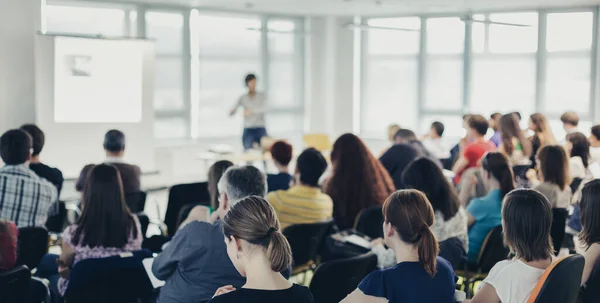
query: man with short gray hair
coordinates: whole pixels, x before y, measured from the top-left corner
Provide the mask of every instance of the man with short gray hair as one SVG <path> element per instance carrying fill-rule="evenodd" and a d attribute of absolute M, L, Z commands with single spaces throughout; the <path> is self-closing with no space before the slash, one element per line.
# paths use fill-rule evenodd
<path fill-rule="evenodd" d="M 208 222 L 202 222 L 201 218 L 196 217 L 199 212 L 196 208 L 192 210 L 184 226 L 176 233 L 171 242 L 160 255 L 156 258 L 152 267 L 152 271 L 157 278 L 167 282 L 161 290 L 158 302 L 200 302 L 210 300 L 217 289 L 224 285 L 232 285 L 236 288 L 242 287 L 245 283 L 245 279 L 237 271 L 229 259 L 220 220 L 225 216 L 233 204 L 248 196 L 265 196 L 267 191 L 265 175 L 253 166 L 230 167 L 224 174 L 218 184 L 220 198 L 219 208 L 213 213 Z"/>

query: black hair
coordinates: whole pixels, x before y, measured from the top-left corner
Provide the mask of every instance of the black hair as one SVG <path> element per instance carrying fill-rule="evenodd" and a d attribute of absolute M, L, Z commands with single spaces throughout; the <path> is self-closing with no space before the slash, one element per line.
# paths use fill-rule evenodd
<path fill-rule="evenodd" d="M 482 168 L 486 171 L 490 173 L 500 184 L 501 196 L 503 198 L 511 191 L 515 189 L 513 172 L 508 159 L 504 154 L 497 152 L 491 152 L 486 154 L 483 158 L 482 163 Z"/>
<path fill-rule="evenodd" d="M 22 164 L 28 161 L 30 156 L 30 151 L 32 148 L 32 140 L 31 136 L 24 131 L 19 129 L 14 129 L 6 132 L 0 137 L 0 156 L 5 164 L 10 165 L 17 165 Z"/>
<path fill-rule="evenodd" d="M 245 80 L 245 82 L 244 82 L 247 87 L 249 83 L 249 82 L 253 80 L 255 80 L 258 78 L 254 75 L 256 74 L 249 73 L 251 74 L 246 75 Z"/>
<path fill-rule="evenodd" d="M 104 140 L 104 145 L 103 145 L 105 150 L 111 152 L 120 152 L 124 150 L 125 148 L 125 137 L 124 133 L 118 130 L 112 129 L 114 130 L 109 130 L 106 134 Z"/>
<path fill-rule="evenodd" d="M 308 148 L 301 153 L 297 160 L 297 168 L 300 175 L 300 179 L 301 183 L 314 187 L 318 187 L 318 183 L 320 178 L 325 171 L 328 165 L 326 160 L 322 154 L 317 150 L 313 148 Z"/>
<path fill-rule="evenodd" d="M 40 128 L 33 124 L 26 124 L 20 127 L 20 129 L 24 131 L 30 135 L 32 139 L 32 145 L 33 151 L 32 156 L 38 156 L 41 152 L 45 144 L 45 137 L 44 133 Z"/>
<path fill-rule="evenodd" d="M 414 132 L 408 129 L 399 129 L 394 136 L 395 141 L 398 138 L 409 141 L 416 140 L 416 136 Z"/>
<path fill-rule="evenodd" d="M 569 157 L 574 157 L 578 156 L 581 157 L 584 167 L 587 169 L 589 165 L 590 151 L 590 144 L 587 138 L 581 132 L 572 133 L 567 135 L 567 139 L 572 145 L 572 149 Z"/>
<path fill-rule="evenodd" d="M 598 140 L 600 140 L 600 125 L 596 125 L 591 128 L 591 134 Z"/>
<path fill-rule="evenodd" d="M 436 121 L 432 123 L 431 128 L 435 129 L 437 135 L 441 137 L 443 134 L 445 130 L 445 128 L 444 124 L 438 121 Z"/>
<path fill-rule="evenodd" d="M 402 183 L 408 188 L 419 190 L 426 195 L 434 210 L 439 211 L 443 214 L 445 222 L 455 216 L 459 209 L 459 198 L 454 188 L 449 182 L 438 165 L 429 158 L 422 157 L 411 162 L 404 170 L 402 174 Z"/>

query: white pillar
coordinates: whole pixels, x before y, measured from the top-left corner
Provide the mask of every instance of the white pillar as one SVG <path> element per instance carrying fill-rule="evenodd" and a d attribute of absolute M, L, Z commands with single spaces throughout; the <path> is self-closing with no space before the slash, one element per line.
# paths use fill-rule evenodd
<path fill-rule="evenodd" d="M 35 76 L 34 53 L 34 37 L 41 24 L 41 0 L 0 0 L 0 132 L 3 133 L 6 129 L 18 128 L 21 124 L 35 122 Z"/>

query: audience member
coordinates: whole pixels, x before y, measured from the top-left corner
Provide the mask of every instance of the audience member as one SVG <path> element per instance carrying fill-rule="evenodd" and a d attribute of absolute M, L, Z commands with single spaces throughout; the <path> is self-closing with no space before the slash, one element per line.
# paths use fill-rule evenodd
<path fill-rule="evenodd" d="M 393 267 L 371 273 L 359 284 L 358 288 L 345 299 L 343 303 L 388 302 L 430 302 L 449 303 L 454 302 L 455 284 L 455 274 L 450 264 L 442 258 L 437 257 L 439 252 L 437 240 L 430 227 L 434 222 L 434 212 L 430 203 L 424 194 L 416 190 L 401 190 L 391 195 L 385 202 L 383 207 L 385 244 L 395 252 L 397 264 Z"/>
<path fill-rule="evenodd" d="M 592 163 L 596 162 L 600 163 L 600 125 L 596 125 L 591 128 L 591 134 L 589 138 L 590 148 L 590 163 Z"/>
<path fill-rule="evenodd" d="M 490 152 L 482 160 L 483 180 L 488 191 L 487 195 L 483 197 L 472 199 L 467 207 L 469 232 L 468 231 L 469 240 L 468 261 L 474 264 L 477 260 L 484 240 L 490 231 L 496 226 L 501 225 L 501 218 L 502 200 L 509 192 L 515 188 L 514 186 L 512 169 L 506 156 L 501 153 L 495 152 Z M 467 182 L 468 186 L 474 186 L 474 182 Z"/>
<path fill-rule="evenodd" d="M 461 141 L 460 155 L 461 155 L 454 165 L 452 170 L 456 175 L 455 181 L 458 185 L 461 179 L 462 173 L 469 168 L 477 167 L 482 156 L 487 152 L 495 150 L 494 144 L 484 139 L 488 129 L 488 122 L 482 115 L 471 115 L 469 118 L 467 132 L 468 143 Z"/>
<path fill-rule="evenodd" d="M 461 155 L 462 148 L 469 142 L 468 133 L 469 124 L 468 122 L 472 115 L 473 114 L 466 114 L 462 116 L 463 128 L 465 131 L 465 136 L 459 140 L 459 141 L 450 151 L 450 163 L 455 163 Z"/>
<path fill-rule="evenodd" d="M 68 285 L 71 268 L 82 260 L 92 258 L 101 258 L 113 256 L 128 252 L 140 250 L 143 240 L 140 224 L 137 217 L 130 212 L 125 202 L 123 188 L 120 175 L 117 168 L 108 164 L 100 164 L 92 168 L 85 186 L 82 197 L 82 213 L 77 222 L 66 228 L 62 236 L 62 252 L 57 262 L 56 255 L 46 255 L 38 268 L 37 276 L 49 279 L 51 283 L 50 287 L 53 297 L 59 294 L 64 295 Z"/>
<path fill-rule="evenodd" d="M 573 111 L 569 111 L 561 115 L 560 119 L 563 124 L 563 128 L 567 134 L 567 135 L 570 134 L 574 133 L 579 132 L 578 126 L 580 119 L 579 115 L 575 112 Z"/>
<path fill-rule="evenodd" d="M 460 203 L 453 186 L 444 175 L 441 169 L 432 161 L 426 158 L 419 158 L 408 165 L 403 174 L 403 182 L 407 188 L 419 190 L 425 194 L 432 206 L 434 211 L 434 220 L 431 229 L 436 238 L 440 242 L 453 238 L 458 238 L 463 244 L 465 252 L 468 246 L 467 213 Z M 381 268 L 386 268 L 395 264 L 395 257 L 394 252 L 390 249 L 384 250 L 376 246 L 374 251 L 378 256 L 378 263 Z"/>
<path fill-rule="evenodd" d="M 40 162 L 40 154 L 45 144 L 45 134 L 40 128 L 33 124 L 22 125 L 20 129 L 24 131 L 30 135 L 32 139 L 32 144 L 33 152 L 29 164 L 29 168 L 39 176 L 51 182 L 56 187 L 59 197 L 63 184 L 64 180 L 62 172 L 59 169 L 51 167 Z"/>
<path fill-rule="evenodd" d="M 543 146 L 553 144 L 557 144 L 558 142 L 555 138 L 547 119 L 543 114 L 539 113 L 535 113 L 530 116 L 529 125 L 529 129 L 535 133 L 530 139 L 532 146 L 532 153 L 531 158 L 532 168 L 535 168 L 536 164 L 536 156 L 539 149 Z"/>
<path fill-rule="evenodd" d="M 13 222 L 6 220 L 0 218 L 0 272 L 6 271 L 12 269 L 16 265 L 17 257 L 17 248 L 18 230 L 16 226 Z"/>
<path fill-rule="evenodd" d="M 395 140 L 395 136 L 398 131 L 402 129 L 399 125 L 395 124 L 391 124 L 390 126 L 389 124 L 387 131 L 387 135 L 388 141 L 392 143 L 393 144 Z"/>
<path fill-rule="evenodd" d="M 569 170 L 571 179 L 579 178 L 582 179 L 586 178 L 589 174 L 588 168 L 590 157 L 590 144 L 586 137 L 582 133 L 578 132 L 574 132 L 567 135 L 567 141 L 565 147 L 569 154 Z"/>
<path fill-rule="evenodd" d="M 444 124 L 438 121 L 432 123 L 429 133 L 422 143 L 427 150 L 437 159 L 445 159 L 450 157 L 449 151 L 442 138 L 445 130 Z"/>
<path fill-rule="evenodd" d="M 495 144 L 496 147 L 499 147 L 502 142 L 502 136 L 500 130 L 500 119 L 503 115 L 497 112 L 490 115 L 489 124 L 489 128 L 491 128 L 494 132 L 494 133 L 490 139 L 491 142 Z"/>
<path fill-rule="evenodd" d="M 221 287 L 210 302 L 218 303 L 237 302 L 267 302 L 312 303 L 313 299 L 311 292 L 306 288 L 290 282 L 279 273 L 291 267 L 292 261 L 292 255 L 291 248 L 285 236 L 281 233 L 279 223 L 274 210 L 262 197 L 253 196 L 241 200 L 230 208 L 223 220 L 223 232 L 229 258 L 240 275 L 246 278 L 246 282 L 240 290 L 230 286 Z"/>
<path fill-rule="evenodd" d="M 515 166 L 518 165 L 530 165 L 530 158 L 532 151 L 531 142 L 525 138 L 523 131 L 520 128 L 518 120 L 514 114 L 505 114 L 500 119 L 499 128 L 501 135 L 502 141 L 499 147 L 499 151 L 507 155 L 510 161 L 511 165 Z"/>
<path fill-rule="evenodd" d="M 535 179 L 535 174 L 531 175 L 531 181 L 533 188 L 542 194 L 548 199 L 554 212 L 564 212 L 564 218 L 559 222 L 555 222 L 552 227 L 552 234 L 556 237 L 552 239 L 555 252 L 558 253 L 563 242 L 564 234 L 560 231 L 564 231 L 566 223 L 564 219 L 567 217 L 567 208 L 571 205 L 572 192 L 569 186 L 570 182 L 569 171 L 569 161 L 564 148 L 558 145 L 548 145 L 541 148 L 537 156 L 539 174 L 540 180 Z M 557 237 L 557 235 L 563 235 L 563 237 Z"/>
<path fill-rule="evenodd" d="M 220 195 L 218 187 L 218 183 L 223 175 L 228 169 L 235 165 L 231 161 L 225 160 L 215 162 L 209 169 L 208 176 L 208 189 L 211 201 L 211 206 L 213 210 L 219 209 L 219 199 Z"/>
<path fill-rule="evenodd" d="M 31 170 L 27 166 L 31 158 L 32 150 L 32 139 L 27 133 L 21 130 L 16 129 L 14 130 L 9 130 L 0 137 L 0 156 L 5 164 L 0 170 L 0 219 L 7 219 L 14 222 L 19 227 L 38 226 L 43 227 L 49 215 L 53 215 L 58 197 L 57 190 L 55 186 L 45 179 L 41 178 Z"/>
<path fill-rule="evenodd" d="M 504 200 L 502 211 L 502 222 L 504 237 L 504 242 L 515 256 L 512 260 L 501 261 L 493 267 L 472 300 L 465 302 L 477 303 L 526 302 L 534 288 L 546 269 L 555 261 L 552 252 L 550 233 L 552 221 L 552 213 L 551 206 L 544 196 L 534 190 L 526 189 L 520 189 L 509 193 Z"/>
<path fill-rule="evenodd" d="M 282 229 L 294 224 L 300 224 L 321 222 L 331 218 L 333 214 L 333 203 L 330 197 L 322 192 L 319 186 L 319 179 L 325 171 L 327 167 L 327 161 L 320 152 L 313 148 L 308 148 L 298 157 L 294 179 L 294 186 L 288 190 L 281 190 L 269 193 L 266 198 L 274 208 L 281 223 Z"/>
<path fill-rule="evenodd" d="M 292 146 L 288 143 L 283 141 L 277 141 L 272 145 L 270 150 L 274 163 L 278 170 L 278 174 L 268 174 L 267 177 L 268 191 L 270 192 L 280 190 L 285 190 L 289 189 L 293 177 L 290 175 L 288 166 L 292 159 L 293 154 L 293 150 Z"/>
<path fill-rule="evenodd" d="M 370 207 L 381 205 L 386 198 L 394 191 L 394 184 L 390 176 L 381 163 L 374 158 L 361 139 L 352 134 L 344 134 L 334 142 L 331 158 L 333 170 L 331 176 L 325 183 L 324 192 L 332 198 L 334 205 L 334 221 L 341 230 L 352 228 L 359 212 Z"/>
<path fill-rule="evenodd" d="M 209 300 L 220 286 L 227 285 L 232 285 L 235 289 L 244 286 L 245 280 L 236 270 L 231 261 L 227 256 L 227 247 L 223 239 L 222 220 L 232 206 L 244 198 L 251 196 L 258 196 L 263 197 L 266 193 L 266 181 L 264 176 L 257 168 L 250 166 L 230 167 L 221 178 L 218 184 L 220 199 L 219 207 L 213 214 L 209 222 L 193 221 L 188 224 L 177 232 L 170 243 L 154 261 L 152 271 L 157 278 L 166 281 L 166 285 L 162 287 L 158 302 L 198 302 Z"/>
<path fill-rule="evenodd" d="M 396 189 L 402 189 L 405 187 L 402 183 L 401 176 L 403 171 L 410 162 L 423 155 L 423 149 L 417 149 L 416 145 L 408 144 L 416 139 L 415 133 L 407 129 L 403 129 L 398 131 L 395 137 L 395 144 L 386 151 L 379 159 L 379 161 L 388 172 L 392 179 Z"/>
<path fill-rule="evenodd" d="M 104 143 L 104 147 L 106 154 L 106 158 L 104 163 L 110 164 L 116 167 L 120 173 L 123 184 L 124 191 L 126 195 L 140 191 L 141 183 L 141 171 L 138 166 L 129 164 L 123 162 L 123 158 L 125 150 L 125 137 L 124 133 L 118 130 L 110 130 L 105 134 Z M 95 165 L 91 164 L 84 167 L 81 172 L 76 184 L 76 189 L 81 192 L 85 187 L 86 180 L 89 172 Z"/>
<path fill-rule="evenodd" d="M 586 283 L 597 266 L 600 259 L 600 179 L 596 179 L 587 183 L 583 188 L 582 193 L 582 197 L 579 204 L 581 212 L 581 217 L 582 231 L 579 235 L 580 242 L 584 245 L 585 251 L 583 255 L 585 258 L 585 265 L 582 280 L 582 285 Z"/>

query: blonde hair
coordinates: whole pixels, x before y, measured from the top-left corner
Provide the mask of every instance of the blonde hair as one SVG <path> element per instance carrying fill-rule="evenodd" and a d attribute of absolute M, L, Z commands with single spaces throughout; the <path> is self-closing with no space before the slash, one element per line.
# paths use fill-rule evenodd
<path fill-rule="evenodd" d="M 388 132 L 388 140 L 390 141 L 394 141 L 395 134 L 400 130 L 402 129 L 399 125 L 395 124 L 390 124 L 392 125 L 389 125 L 387 130 Z"/>
<path fill-rule="evenodd" d="M 233 237 L 247 241 L 249 244 L 261 247 L 265 249 L 271 264 L 271 270 L 275 272 L 280 272 L 288 268 L 292 262 L 292 255 L 291 248 L 286 238 L 280 231 L 280 223 L 273 208 L 264 198 L 256 196 L 251 196 L 241 200 L 237 203 L 233 205 L 226 215 L 223 221 L 223 229 L 224 235 L 228 238 Z"/>

